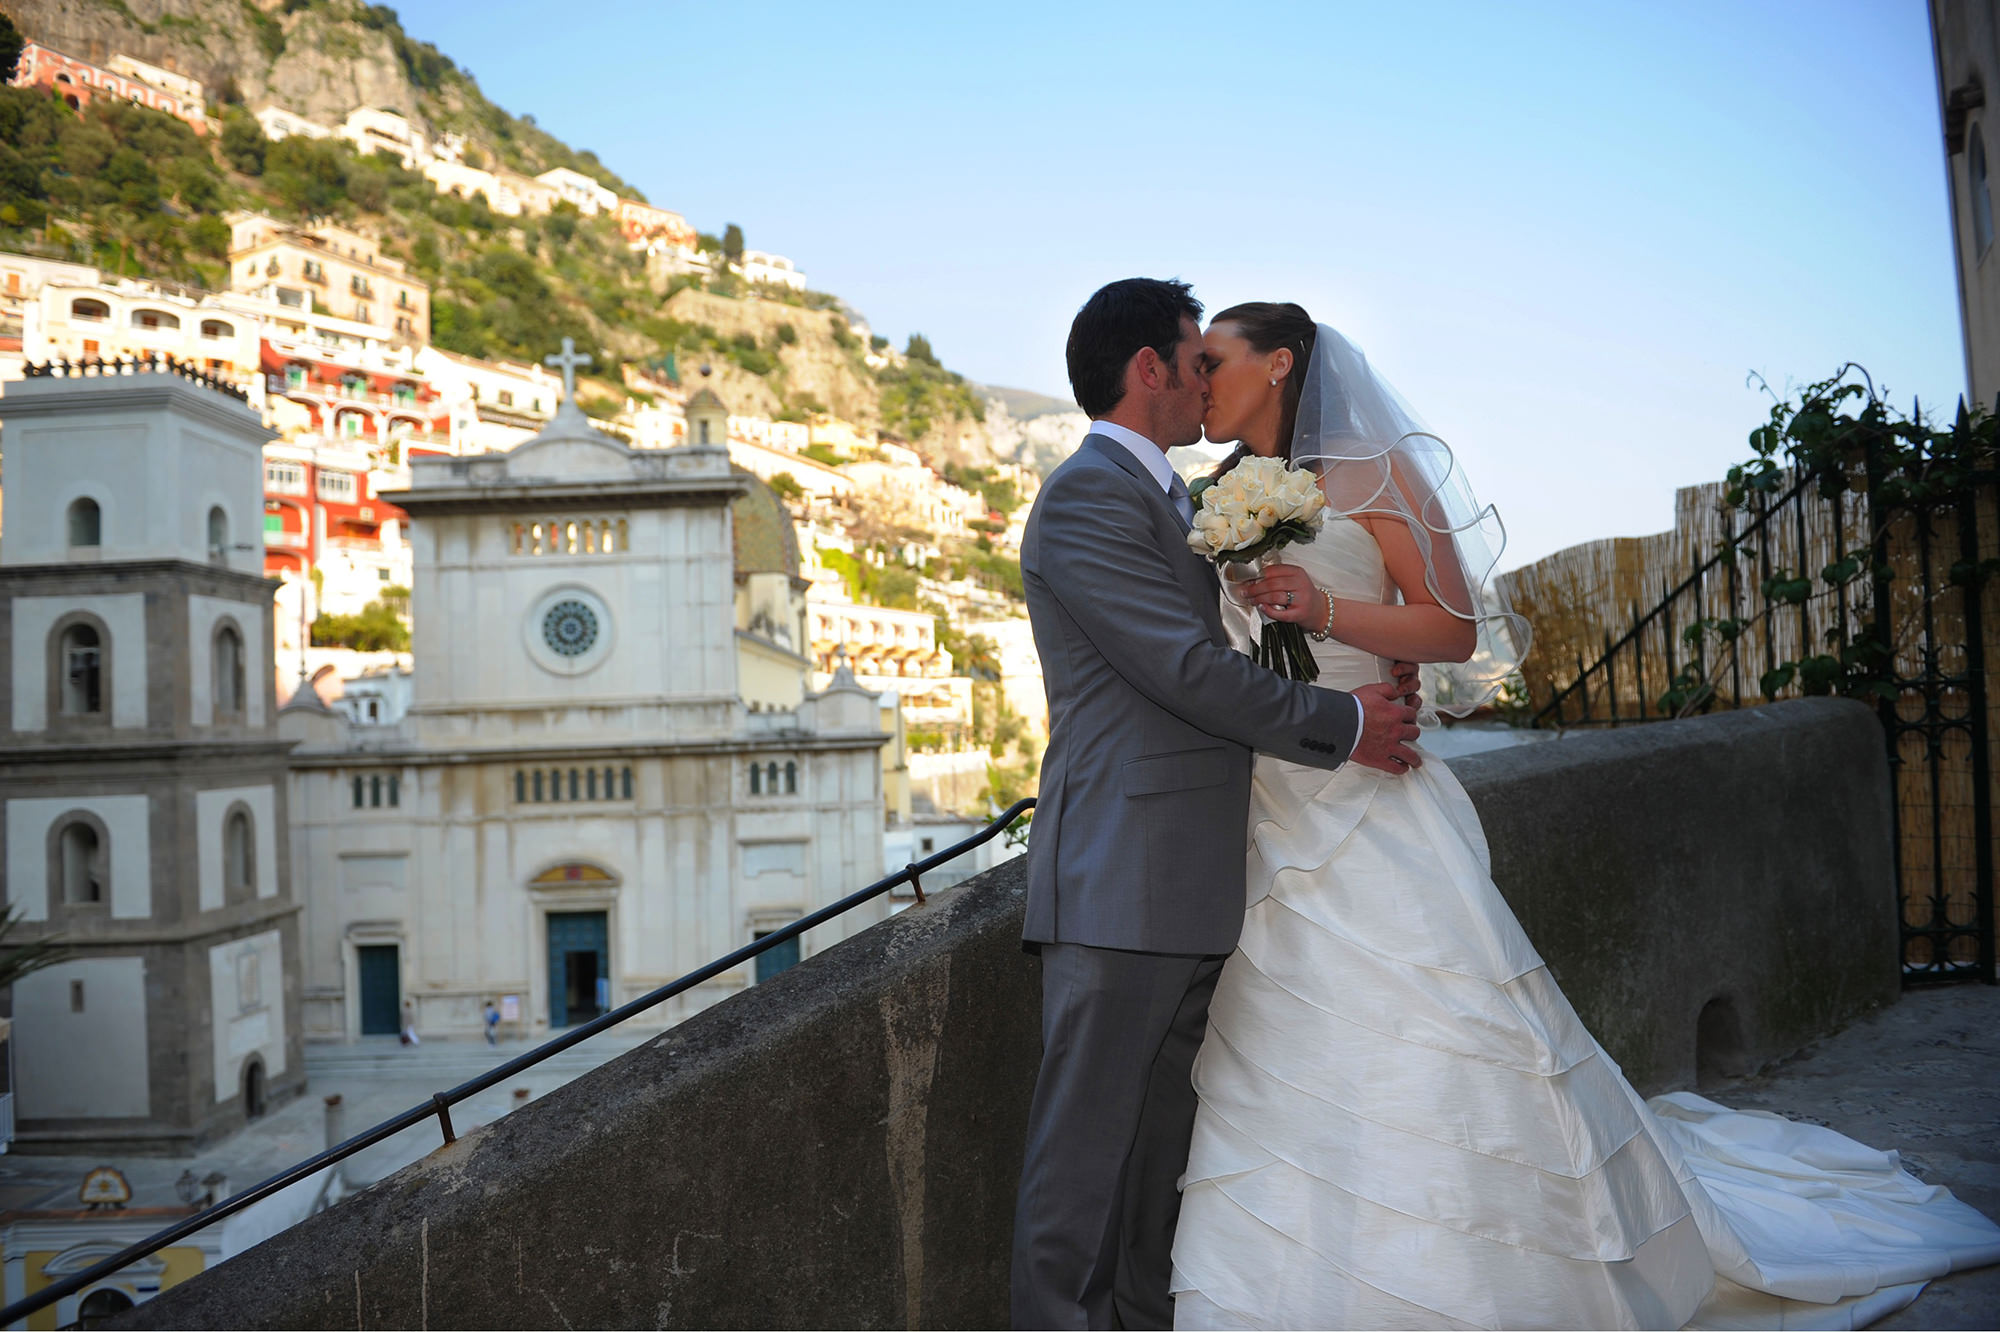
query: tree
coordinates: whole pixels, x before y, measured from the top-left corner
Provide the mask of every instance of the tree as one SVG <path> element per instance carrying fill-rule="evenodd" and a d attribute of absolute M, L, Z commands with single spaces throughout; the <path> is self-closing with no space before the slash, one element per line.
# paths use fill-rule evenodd
<path fill-rule="evenodd" d="M 733 265 L 741 265 L 744 249 L 744 235 L 740 226 L 732 222 L 727 225 L 721 241 L 721 247 L 726 263 Z"/>
<path fill-rule="evenodd" d="M 225 121 L 221 142 L 224 158 L 237 170 L 250 176 L 261 176 L 265 168 L 267 140 L 262 128 L 254 118 L 246 114 L 233 113 Z"/>
<path fill-rule="evenodd" d="M 767 484 L 771 490 L 787 501 L 795 501 L 801 498 L 805 493 L 801 484 L 788 472 L 778 472 L 768 479 Z"/>
<path fill-rule="evenodd" d="M 909 360 L 923 363 L 935 367 L 941 366 L 927 337 L 919 333 L 912 333 L 909 337 L 905 355 Z"/>
<path fill-rule="evenodd" d="M 24 49 L 25 43 L 22 35 L 17 27 L 4 13 L 0 13 L 0 83 L 10 83 L 16 75 L 19 59 Z"/>
<path fill-rule="evenodd" d="M 314 646 L 342 646 L 364 651 L 407 651 L 410 642 L 408 629 L 388 601 L 378 600 L 371 602 L 357 615 L 320 615 L 311 625 L 311 641 Z"/>
<path fill-rule="evenodd" d="M 13 986 L 29 973 L 69 959 L 69 951 L 58 946 L 58 936 L 49 936 L 23 944 L 8 945 L 6 938 L 21 920 L 24 906 L 10 904 L 0 916 L 0 990 Z"/>

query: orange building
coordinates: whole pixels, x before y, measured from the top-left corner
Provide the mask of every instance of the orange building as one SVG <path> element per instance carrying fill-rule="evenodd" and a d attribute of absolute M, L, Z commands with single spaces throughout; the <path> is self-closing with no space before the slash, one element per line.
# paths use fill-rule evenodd
<path fill-rule="evenodd" d="M 301 306 L 309 299 L 311 308 L 360 322 L 391 326 L 400 343 L 420 346 L 429 343 L 429 288 L 423 281 L 410 276 L 402 263 L 383 255 L 376 240 L 331 224 L 301 230 L 260 215 L 237 214 L 231 216 L 230 285 L 233 290 L 267 295 L 286 305 Z"/>
<path fill-rule="evenodd" d="M 669 244 L 691 248 L 697 243 L 697 232 L 681 214 L 630 199 L 619 198 L 614 213 L 621 233 L 629 243 L 659 238 L 666 240 Z"/>

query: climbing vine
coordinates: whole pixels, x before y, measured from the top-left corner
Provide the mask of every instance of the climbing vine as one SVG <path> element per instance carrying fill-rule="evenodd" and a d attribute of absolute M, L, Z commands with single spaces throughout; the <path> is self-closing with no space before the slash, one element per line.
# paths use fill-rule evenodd
<path fill-rule="evenodd" d="M 1822 633 L 1821 650 L 1776 663 L 1759 674 L 1759 690 L 1768 701 L 1795 684 L 1804 694 L 1894 700 L 1895 637 L 1888 616 L 1888 588 L 1897 575 L 1885 546 L 1891 524 L 1878 518 L 1895 509 L 1922 511 L 1958 499 L 1978 473 L 1993 468 L 2000 439 L 2000 418 L 1961 402 L 1949 427 L 1934 427 L 1916 401 L 1905 416 L 1877 392 L 1866 371 L 1850 362 L 1829 378 L 1773 401 L 1768 420 L 1749 433 L 1752 458 L 1728 471 L 1722 501 L 1724 511 L 1760 514 L 1797 483 L 1835 505 L 1849 492 L 1865 494 L 1877 520 L 1855 545 L 1817 571 L 1771 566 L 1758 585 L 1766 607 L 1801 606 L 1822 589 L 1843 600 L 1863 578 L 1872 583 L 1871 614 L 1842 616 Z M 1701 709 L 1716 696 L 1716 681 L 1731 668 L 1751 617 L 1703 617 L 1683 627 L 1679 638 L 1691 655 L 1658 702 L 1662 711 L 1680 717 Z M 1752 522 L 1720 540 L 1716 563 L 1729 568 L 1766 555 L 1768 525 Z M 2000 558 L 1950 564 L 1942 583 L 1916 590 L 1925 602 L 1956 586 L 1971 592 L 2000 571 Z"/>

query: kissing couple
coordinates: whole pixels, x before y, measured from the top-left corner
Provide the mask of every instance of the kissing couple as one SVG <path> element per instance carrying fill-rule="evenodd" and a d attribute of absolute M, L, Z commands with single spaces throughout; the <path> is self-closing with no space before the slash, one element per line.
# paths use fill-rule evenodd
<path fill-rule="evenodd" d="M 1017 1328 L 1859 1327 L 1911 1302 L 1931 1276 L 2000 1259 L 2000 1227 L 1880 1153 L 1826 1129 L 1728 1109 L 1686 1092 L 1643 1101 L 1585 1029 L 1494 885 L 1480 819 L 1460 785 L 1419 744 L 1417 663 L 1434 697 L 1461 714 L 1488 701 L 1526 651 L 1526 626 L 1485 592 L 1499 537 L 1450 457 L 1348 340 L 1294 304 L 1238 304 L 1200 326 L 1202 307 L 1184 282 L 1130 279 L 1104 286 L 1077 313 L 1067 343 L 1068 374 L 1090 432 L 1043 486 L 1026 527 L 1021 563 L 1052 727 L 1029 855 L 1025 944 L 1041 956 L 1043 1057 L 1033 1095 L 1013 1246 L 1012 1317 Z M 1318 536 L 1225 593 L 1212 566 L 1188 545 L 1196 505 L 1166 455 L 1204 436 L 1237 445 L 1223 471 L 1254 455 L 1310 472 L 1327 501 Z M 1267 621 L 1307 633 L 1317 681 L 1286 680 L 1250 655 Z"/>

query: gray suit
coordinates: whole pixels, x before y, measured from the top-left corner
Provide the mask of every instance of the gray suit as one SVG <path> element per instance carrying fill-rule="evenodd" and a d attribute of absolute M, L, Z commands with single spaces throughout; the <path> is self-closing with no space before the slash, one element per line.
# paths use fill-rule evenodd
<path fill-rule="evenodd" d="M 1045 482 L 1027 526 L 1021 555 L 1026 594 L 1047 688 L 1051 729 L 1028 856 L 1027 944 L 1042 951 L 1044 1056 L 1033 1103 L 1014 1242 L 1013 1315 L 1017 1327 L 1170 1326 L 1169 1253 L 1195 1105 L 1189 1074 L 1221 959 L 1236 945 L 1244 912 L 1247 803 L 1253 750 L 1324 768 L 1342 763 L 1356 742 L 1357 710 L 1351 695 L 1285 681 L 1227 646 L 1212 567 L 1186 548 L 1184 526 L 1156 479 L 1118 442 L 1094 434 Z"/>

